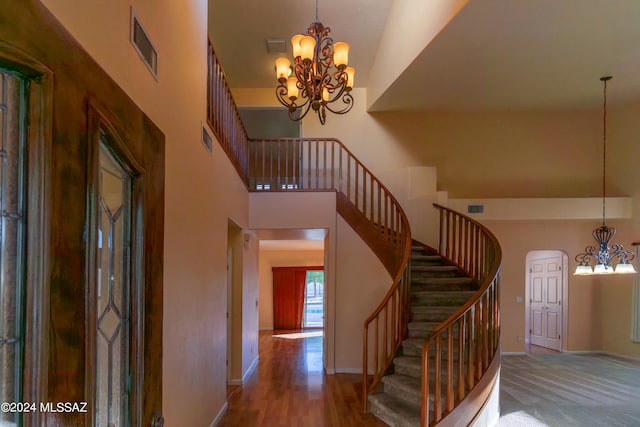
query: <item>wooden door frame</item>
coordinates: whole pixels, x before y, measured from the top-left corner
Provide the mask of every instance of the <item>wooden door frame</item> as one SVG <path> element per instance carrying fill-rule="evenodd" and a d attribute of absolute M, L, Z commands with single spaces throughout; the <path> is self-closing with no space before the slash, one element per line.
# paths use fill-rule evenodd
<path fill-rule="evenodd" d="M 30 178 L 43 189 L 41 194 L 29 194 L 28 206 L 40 209 L 37 216 L 29 209 L 29 232 L 40 233 L 38 240 L 28 242 L 36 260 L 28 269 L 32 280 L 38 279 L 38 287 L 31 289 L 33 300 L 28 296 L 28 316 L 33 322 L 25 336 L 25 354 L 29 353 L 24 369 L 25 401 L 44 402 L 87 402 L 87 294 L 90 251 L 87 235 L 90 219 L 87 193 L 88 175 L 87 162 L 91 136 L 89 130 L 90 106 L 94 105 L 121 136 L 132 156 L 144 169 L 140 192 L 141 208 L 132 215 L 142 221 L 144 239 L 138 242 L 143 248 L 142 259 L 138 260 L 139 267 L 144 271 L 142 313 L 146 327 L 140 337 L 143 355 L 141 376 L 137 378 L 142 410 L 136 426 L 162 426 L 162 348 L 165 154 L 163 133 L 79 44 L 39 0 L 6 1 L 0 19 L 0 65 L 22 74 L 30 80 L 30 114 L 39 115 L 38 119 L 29 123 L 29 137 L 42 143 L 28 148 L 36 169 L 29 165 Z M 85 413 L 38 413 L 32 418 L 25 417 L 25 425 L 33 426 L 48 425 L 87 426 L 92 418 Z"/>
<path fill-rule="evenodd" d="M 566 252 L 561 250 L 532 250 L 527 253 L 525 267 L 525 329 L 524 334 L 525 340 L 525 344 L 530 344 L 530 336 L 531 324 L 530 326 L 531 312 L 530 302 L 531 294 L 531 264 L 533 260 L 554 257 L 561 257 L 562 267 L 562 319 L 561 344 L 560 352 L 567 351 L 568 312 L 569 311 L 568 288 L 568 256 Z"/>
<path fill-rule="evenodd" d="M 27 155 L 26 175 L 27 179 L 26 198 L 27 203 L 26 220 L 28 227 L 26 235 L 27 247 L 25 257 L 28 259 L 25 284 L 25 322 L 23 380 L 23 402 L 48 402 L 47 383 L 48 335 L 49 319 L 47 315 L 49 308 L 50 260 L 49 256 L 50 234 L 50 217 L 48 209 L 50 201 L 52 116 L 52 105 L 53 75 L 50 70 L 35 58 L 18 48 L 0 40 L 0 68 L 17 73 L 19 77 L 28 83 L 26 92 L 27 100 L 26 118 L 29 125 L 25 136 Z M 23 421 L 25 426 L 41 426 L 41 412 L 24 413 Z"/>

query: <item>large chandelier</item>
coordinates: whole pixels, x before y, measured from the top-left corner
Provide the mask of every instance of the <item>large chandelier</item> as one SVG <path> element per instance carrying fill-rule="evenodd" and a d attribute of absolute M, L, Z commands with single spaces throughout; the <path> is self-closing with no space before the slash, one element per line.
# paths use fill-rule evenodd
<path fill-rule="evenodd" d="M 584 252 L 577 255 L 574 259 L 579 262 L 574 275 L 609 274 L 632 274 L 636 272 L 631 262 L 635 256 L 632 252 L 624 250 L 623 245 L 618 243 L 609 244 L 617 232 L 614 227 L 608 227 L 605 222 L 605 201 L 606 189 L 605 185 L 606 167 L 606 91 L 607 82 L 613 77 L 607 76 L 600 79 L 604 83 L 603 153 L 602 210 L 603 218 L 602 225 L 593 231 L 593 236 L 597 243 L 598 247 L 592 246 L 587 246 Z M 595 261 L 595 266 L 592 270 L 591 261 Z M 616 262 L 616 266 L 611 265 L 614 259 Z"/>
<path fill-rule="evenodd" d="M 287 58 L 281 57 L 276 59 L 276 76 L 279 83 L 276 89 L 277 97 L 281 104 L 288 108 L 289 116 L 292 120 L 298 121 L 305 117 L 310 109 L 317 113 L 321 124 L 325 125 L 326 117 L 326 110 L 338 114 L 346 114 L 353 106 L 353 98 L 350 92 L 354 83 L 355 68 L 347 66 L 349 50 L 349 44 L 342 42 L 334 43 L 330 35 L 330 28 L 324 27 L 318 18 L 318 0 L 316 0 L 316 21 L 309 26 L 305 35 L 299 34 L 295 35 L 291 38 L 294 59 L 293 70 L 290 62 Z"/>

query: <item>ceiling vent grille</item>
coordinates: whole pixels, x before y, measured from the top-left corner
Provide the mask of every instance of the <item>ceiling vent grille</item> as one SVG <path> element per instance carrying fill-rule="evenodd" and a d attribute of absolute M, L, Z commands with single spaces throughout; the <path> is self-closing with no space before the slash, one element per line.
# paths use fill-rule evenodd
<path fill-rule="evenodd" d="M 479 214 L 484 213 L 484 205 L 480 204 L 471 204 L 467 206 L 467 213 L 472 214 Z"/>
<path fill-rule="evenodd" d="M 287 53 L 287 45 L 285 40 L 283 39 L 267 39 L 266 42 L 267 49 L 268 53 L 285 54 Z"/>
<path fill-rule="evenodd" d="M 158 73 L 158 54 L 150 39 L 135 15 L 132 8 L 131 13 L 131 41 L 136 50 L 155 78 L 157 79 Z"/>

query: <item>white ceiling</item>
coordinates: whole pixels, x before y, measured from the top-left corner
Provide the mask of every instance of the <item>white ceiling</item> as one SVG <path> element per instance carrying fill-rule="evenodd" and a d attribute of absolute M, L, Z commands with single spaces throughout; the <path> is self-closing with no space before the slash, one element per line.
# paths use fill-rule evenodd
<path fill-rule="evenodd" d="M 611 74 L 615 78 L 608 84 L 608 102 L 615 103 L 640 102 L 640 0 L 471 0 L 460 13 L 423 51 L 405 71 L 373 105 L 373 110 L 471 110 L 504 109 L 567 109 L 600 108 L 602 101 L 602 85 L 598 77 Z M 271 87 L 275 87 L 273 60 L 276 55 L 267 53 L 265 43 L 268 38 L 290 38 L 293 34 L 303 32 L 315 17 L 315 0 L 283 0 L 275 2 L 243 0 L 210 0 L 210 29 L 212 40 L 232 87 Z M 393 0 L 320 0 L 319 19 L 331 28 L 334 41 L 344 40 L 351 44 L 350 64 L 357 68 L 356 86 L 364 87 Z"/>

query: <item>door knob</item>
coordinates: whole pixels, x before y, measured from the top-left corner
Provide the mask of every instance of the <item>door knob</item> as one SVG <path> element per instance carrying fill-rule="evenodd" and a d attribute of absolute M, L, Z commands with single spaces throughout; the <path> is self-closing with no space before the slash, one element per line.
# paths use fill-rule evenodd
<path fill-rule="evenodd" d="M 151 423 L 151 427 L 163 427 L 164 425 L 164 420 L 159 411 L 158 413 L 157 411 L 153 413 Z"/>

